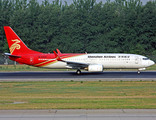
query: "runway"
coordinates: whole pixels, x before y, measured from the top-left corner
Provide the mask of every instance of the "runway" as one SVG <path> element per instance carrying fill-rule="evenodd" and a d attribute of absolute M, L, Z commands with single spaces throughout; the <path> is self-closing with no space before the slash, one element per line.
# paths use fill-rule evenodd
<path fill-rule="evenodd" d="M 100 109 L 92 110 L 80 109 L 62 110 L 58 109 L 60 110 L 0 110 L 0 120 L 44 120 L 42 119 L 47 120 L 156 120 L 156 110 L 154 109 Z"/>
<path fill-rule="evenodd" d="M 156 71 L 143 71 L 139 74 L 138 75 L 137 71 L 112 71 L 96 72 L 82 72 L 82 74 L 81 75 L 77 75 L 74 71 L 60 71 L 58 72 L 0 72 L 0 81 L 7 80 L 26 80 L 47 80 L 51 81 L 58 80 L 64 81 L 63 80 L 69 81 L 67 80 L 156 80 Z"/>

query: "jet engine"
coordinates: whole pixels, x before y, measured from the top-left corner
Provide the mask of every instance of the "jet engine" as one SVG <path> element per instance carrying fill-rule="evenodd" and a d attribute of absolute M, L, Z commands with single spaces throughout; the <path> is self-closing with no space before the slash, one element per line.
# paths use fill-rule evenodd
<path fill-rule="evenodd" d="M 88 67 L 88 71 L 91 72 L 102 72 L 103 70 L 103 65 L 89 65 Z"/>

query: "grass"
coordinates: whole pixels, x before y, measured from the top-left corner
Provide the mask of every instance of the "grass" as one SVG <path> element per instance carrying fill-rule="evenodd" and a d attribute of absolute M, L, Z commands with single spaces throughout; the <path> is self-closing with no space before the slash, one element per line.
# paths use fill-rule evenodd
<path fill-rule="evenodd" d="M 33 82 L 0 82 L 0 109 L 114 109 L 112 108 L 119 109 L 156 109 L 156 81 L 111 81 L 107 82 L 101 81 L 102 82 L 96 81 L 83 81 L 76 82 L 78 81 L 58 82 Z M 12 103 L 15 102 L 27 102 L 23 104 L 6 104 L 8 103 Z"/>
<path fill-rule="evenodd" d="M 15 65 L 17 66 L 13 65 L 0 65 L 0 72 L 4 72 L 15 71 L 69 71 L 67 70 L 71 71 L 73 69 L 49 69 L 36 67 L 25 65 Z M 152 66 L 148 68 L 146 69 L 148 70 L 156 70 L 156 64 Z M 119 71 L 122 69 L 104 69 L 104 71 L 112 71 L 117 70 L 115 71 Z M 136 72 L 136 69 L 123 69 L 124 71 L 127 70 L 132 70 L 130 71 L 135 70 Z"/>

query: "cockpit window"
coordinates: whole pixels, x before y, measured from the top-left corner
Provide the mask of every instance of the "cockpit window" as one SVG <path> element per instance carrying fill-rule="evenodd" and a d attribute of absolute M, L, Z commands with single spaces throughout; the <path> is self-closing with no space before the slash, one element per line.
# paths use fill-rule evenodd
<path fill-rule="evenodd" d="M 148 60 L 148 58 L 143 58 L 143 60 Z"/>

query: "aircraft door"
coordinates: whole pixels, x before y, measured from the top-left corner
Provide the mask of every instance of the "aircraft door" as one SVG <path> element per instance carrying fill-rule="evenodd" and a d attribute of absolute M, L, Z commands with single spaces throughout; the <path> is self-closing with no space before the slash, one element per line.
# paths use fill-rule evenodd
<path fill-rule="evenodd" d="M 137 56 L 135 56 L 135 64 L 138 64 L 139 62 L 139 57 Z"/>
<path fill-rule="evenodd" d="M 30 64 L 33 64 L 34 62 L 34 57 L 32 56 L 30 56 Z"/>

